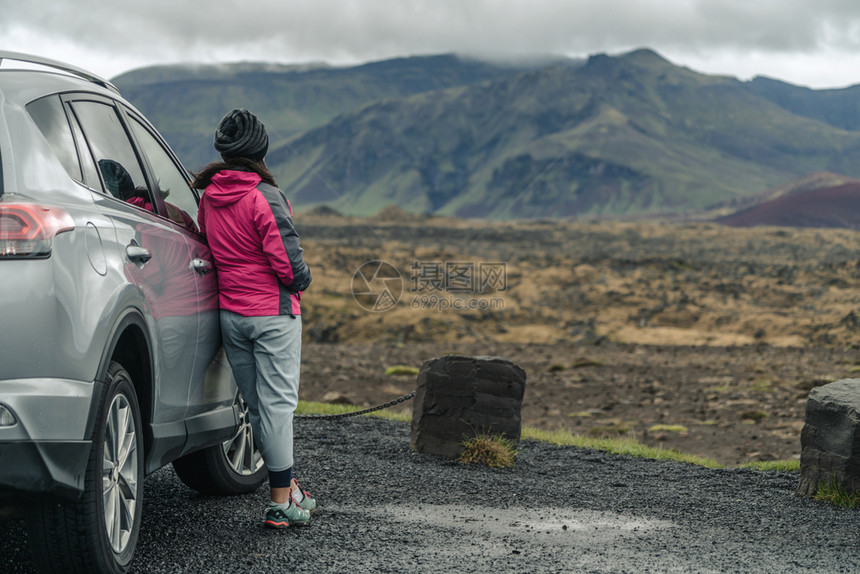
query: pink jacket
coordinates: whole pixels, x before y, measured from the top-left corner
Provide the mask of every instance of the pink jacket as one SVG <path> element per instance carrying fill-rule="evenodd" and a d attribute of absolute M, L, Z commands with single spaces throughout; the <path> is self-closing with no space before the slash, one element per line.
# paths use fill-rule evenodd
<path fill-rule="evenodd" d="M 212 177 L 211 183 L 202 195 L 198 213 L 198 222 L 201 230 L 206 236 L 217 268 L 220 297 L 220 308 L 246 316 L 300 315 L 300 297 L 311 281 L 310 271 L 303 258 L 303 251 L 299 244 L 299 237 L 293 225 L 291 205 L 280 189 L 261 182 L 260 176 L 251 172 L 223 170 Z"/>

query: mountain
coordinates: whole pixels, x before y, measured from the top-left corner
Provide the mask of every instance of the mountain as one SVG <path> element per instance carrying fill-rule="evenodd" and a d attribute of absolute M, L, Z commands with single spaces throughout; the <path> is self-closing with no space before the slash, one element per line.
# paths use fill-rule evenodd
<path fill-rule="evenodd" d="M 814 90 L 809 88 L 796 86 L 777 80 L 764 77 L 756 77 L 747 84 L 747 88 L 754 93 L 797 115 L 814 119 L 844 130 L 860 130 L 860 85 L 839 89 Z"/>
<path fill-rule="evenodd" d="M 115 79 L 124 94 L 155 122 L 189 167 L 195 168 L 213 159 L 210 136 L 223 112 L 233 107 L 248 107 L 264 117 L 272 139 L 267 161 L 278 182 L 301 210 L 326 205 L 344 214 L 371 215 L 392 204 L 409 212 L 505 219 L 562 216 L 614 217 L 696 213 L 719 207 L 724 214 L 773 199 L 763 194 L 808 174 L 828 172 L 848 178 L 860 176 L 860 87 L 817 91 L 763 78 L 744 83 L 734 78 L 706 75 L 675 65 L 651 50 L 644 49 L 617 56 L 595 55 L 584 62 L 561 59 L 502 65 L 446 55 L 399 59 L 350 68 L 288 67 L 260 64 L 140 70 Z"/>
<path fill-rule="evenodd" d="M 760 96 L 736 79 L 708 76 L 672 64 L 650 50 L 639 50 L 617 57 L 594 55 L 581 67 L 547 67 L 476 84 L 371 104 L 294 138 L 287 146 L 270 152 L 269 162 L 283 187 L 299 206 L 327 203 L 344 212 L 369 215 L 392 202 L 410 211 L 474 217 L 504 218 L 589 215 L 610 216 L 699 210 L 732 198 L 748 196 L 804 174 L 824 170 L 860 175 L 860 134 L 793 113 Z"/>
<path fill-rule="evenodd" d="M 860 181 L 854 181 L 836 186 L 802 191 L 792 194 L 779 197 L 715 220 L 716 222 L 735 227 L 750 227 L 766 225 L 774 226 L 860 229 Z"/>
<path fill-rule="evenodd" d="M 450 55 L 436 55 L 394 59 L 352 67 L 338 68 L 321 65 L 290 66 L 248 62 L 231 64 L 158 66 L 131 71 L 112 80 L 126 98 L 152 120 L 189 169 L 196 169 L 218 157 L 211 146 L 216 123 L 229 110 L 238 107 L 249 108 L 265 120 L 273 146 L 295 134 L 325 124 L 342 113 L 358 109 L 369 103 L 475 83 L 513 74 L 561 60 L 548 58 L 516 63 L 492 63 Z M 577 60 L 565 60 L 566 65 L 577 65 Z"/>

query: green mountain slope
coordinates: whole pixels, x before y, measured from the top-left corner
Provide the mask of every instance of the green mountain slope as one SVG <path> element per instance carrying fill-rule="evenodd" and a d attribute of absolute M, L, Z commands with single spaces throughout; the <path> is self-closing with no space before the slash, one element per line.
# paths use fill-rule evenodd
<path fill-rule="evenodd" d="M 623 215 L 696 210 L 736 197 L 744 197 L 810 172 L 825 170 L 860 176 L 860 134 L 789 112 L 735 79 L 707 76 L 671 64 L 652 51 L 640 50 L 618 57 L 594 56 L 582 67 L 559 66 L 537 69 L 476 84 L 374 103 L 295 137 L 270 152 L 268 160 L 280 183 L 301 207 L 327 203 L 346 213 L 372 214 L 391 202 L 411 211 L 500 218 L 582 215 Z"/>
<path fill-rule="evenodd" d="M 814 90 L 809 88 L 792 85 L 781 81 L 763 77 L 757 77 L 746 84 L 749 90 L 758 95 L 795 114 L 821 121 L 841 129 L 852 130 L 860 130 L 860 85 L 839 89 Z"/>
<path fill-rule="evenodd" d="M 259 63 L 247 63 L 216 65 L 161 66 L 136 70 L 112 79 L 126 97 L 152 120 L 189 168 L 196 169 L 216 158 L 211 142 L 215 126 L 221 117 L 233 107 L 249 108 L 265 119 L 274 146 L 292 135 L 324 124 L 340 114 L 379 100 L 403 97 L 419 93 L 479 82 L 517 73 L 542 64 L 538 62 L 521 64 L 494 64 L 448 55 L 423 57 L 402 58 L 346 68 L 319 66 L 288 66 Z"/>

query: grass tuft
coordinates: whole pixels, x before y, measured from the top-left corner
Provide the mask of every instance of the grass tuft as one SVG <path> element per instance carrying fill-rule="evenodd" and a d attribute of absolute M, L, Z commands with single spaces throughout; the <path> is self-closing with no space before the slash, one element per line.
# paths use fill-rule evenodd
<path fill-rule="evenodd" d="M 386 368 L 384 375 L 389 376 L 414 376 L 419 373 L 419 369 L 415 367 L 399 365 L 397 365 Z"/>
<path fill-rule="evenodd" d="M 817 492 L 814 497 L 814 499 L 821 502 L 826 502 L 838 506 L 853 509 L 860 505 L 860 492 L 855 492 L 844 487 L 840 484 L 835 476 L 832 476 L 829 484 L 819 483 Z"/>
<path fill-rule="evenodd" d="M 500 434 L 492 436 L 481 435 L 468 439 L 462 443 L 465 449 L 456 461 L 467 464 L 482 464 L 494 468 L 507 468 L 514 465 L 515 459 L 517 453 L 514 442 Z"/>

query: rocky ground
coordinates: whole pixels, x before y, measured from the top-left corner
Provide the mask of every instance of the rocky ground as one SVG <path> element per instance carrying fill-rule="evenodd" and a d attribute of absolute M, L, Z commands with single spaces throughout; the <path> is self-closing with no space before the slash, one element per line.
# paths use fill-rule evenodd
<path fill-rule="evenodd" d="M 501 356 L 523 366 L 528 376 L 523 405 L 523 424 L 546 429 L 562 429 L 592 436 L 631 436 L 643 443 L 695 454 L 729 465 L 757 461 L 799 458 L 806 399 L 809 389 L 838 378 L 854 377 L 856 351 L 822 348 L 734 347 L 690 347 L 603 343 L 599 345 L 481 344 L 410 344 L 406 345 L 308 344 L 303 349 L 302 400 L 349 402 L 358 405 L 380 405 L 415 389 L 415 376 L 384 375 L 386 368 L 399 365 L 419 367 L 425 360 L 448 353 Z M 412 401 L 391 407 L 392 411 L 412 411 Z"/>
<path fill-rule="evenodd" d="M 314 282 L 304 301 L 308 339 L 317 342 L 437 342 L 590 343 L 600 340 L 637 344 L 736 346 L 746 345 L 851 347 L 860 341 L 860 235 L 857 231 L 775 228 L 736 229 L 708 223 L 673 224 L 650 222 L 482 222 L 416 217 L 379 221 L 329 217 L 296 216 L 307 259 L 314 272 Z M 367 289 L 387 295 L 376 302 L 394 301 L 371 311 L 367 296 L 357 299 L 352 293 Z M 359 280 L 374 260 L 388 263 L 369 287 Z"/>
<path fill-rule="evenodd" d="M 389 209 L 373 219 L 346 218 L 323 212 L 295 216 L 315 282 L 304 298 L 305 352 L 302 399 L 317 400 L 341 396 L 357 404 L 377 404 L 414 389 L 414 378 L 385 377 L 385 368 L 394 365 L 420 366 L 424 360 L 447 353 L 502 356 L 523 366 L 529 375 L 523 411 L 524 424 L 596 435 L 633 436 L 646 443 L 693 452 L 726 464 L 797 457 L 807 392 L 815 386 L 854 375 L 860 368 L 860 235 L 856 231 L 776 228 L 735 229 L 709 223 L 527 221 L 494 223 L 406 215 Z"/>

